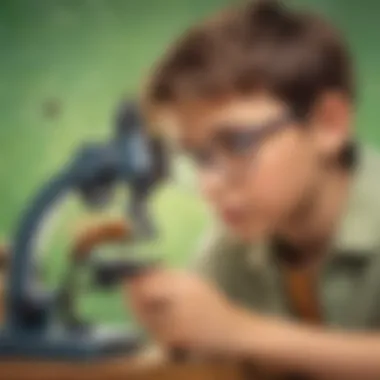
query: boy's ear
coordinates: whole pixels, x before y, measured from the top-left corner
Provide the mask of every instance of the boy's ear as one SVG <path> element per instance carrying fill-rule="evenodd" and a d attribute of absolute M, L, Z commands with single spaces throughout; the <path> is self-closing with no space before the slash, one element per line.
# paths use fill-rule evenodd
<path fill-rule="evenodd" d="M 323 95 L 317 102 L 311 115 L 312 127 L 316 140 L 317 148 L 322 156 L 327 159 L 335 158 L 337 154 L 350 139 L 352 120 L 352 110 L 350 101 L 342 94 L 334 92 L 330 92 Z"/>

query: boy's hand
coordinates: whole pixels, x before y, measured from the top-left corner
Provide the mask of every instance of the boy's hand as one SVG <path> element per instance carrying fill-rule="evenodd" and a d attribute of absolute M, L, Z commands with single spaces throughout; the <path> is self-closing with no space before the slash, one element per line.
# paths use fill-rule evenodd
<path fill-rule="evenodd" d="M 209 284 L 197 277 L 186 273 L 157 270 L 128 282 L 126 289 L 132 308 L 140 321 L 156 340 L 165 347 L 183 349 L 190 352 L 200 353 L 206 355 L 214 355 L 221 354 L 234 345 L 234 341 L 240 333 L 242 316 L 238 308 L 229 303 L 227 299 Z"/>

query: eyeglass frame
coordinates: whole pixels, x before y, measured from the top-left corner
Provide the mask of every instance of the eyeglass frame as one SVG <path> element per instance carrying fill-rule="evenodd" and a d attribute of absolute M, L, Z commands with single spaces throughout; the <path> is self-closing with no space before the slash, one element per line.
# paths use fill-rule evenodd
<path fill-rule="evenodd" d="M 228 148 L 224 149 L 228 154 L 238 156 L 244 155 L 244 158 L 253 158 L 252 156 L 259 150 L 256 148 L 270 137 L 277 133 L 287 129 L 297 119 L 291 114 L 287 113 L 278 118 L 262 124 L 259 128 L 256 124 L 254 127 L 245 128 L 242 130 L 229 127 L 230 128 L 222 128 L 226 131 L 231 132 L 233 129 L 233 134 L 239 138 L 239 143 L 243 142 L 245 146 L 235 147 L 233 153 L 232 151 L 228 152 Z M 196 157 L 196 154 L 192 153 L 188 153 L 198 169 L 202 171 L 212 171 L 219 170 L 215 168 L 221 164 L 217 163 L 218 159 L 212 158 L 212 162 L 206 163 Z M 204 148 L 203 151 L 207 150 L 209 154 L 213 147 L 209 148 Z M 223 150 L 223 146 L 219 146 L 218 148 Z M 236 151 L 240 149 L 240 152 Z M 245 156 L 249 154 L 249 157 Z M 226 166 L 225 164 L 221 166 Z"/>

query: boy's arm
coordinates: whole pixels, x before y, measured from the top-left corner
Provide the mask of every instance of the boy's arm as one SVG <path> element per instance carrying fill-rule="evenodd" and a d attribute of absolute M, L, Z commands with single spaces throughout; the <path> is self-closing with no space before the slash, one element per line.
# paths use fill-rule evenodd
<path fill-rule="evenodd" d="M 380 334 L 348 333 L 314 327 L 309 327 L 269 317 L 265 317 L 243 309 L 225 300 L 212 286 L 204 285 L 202 280 L 186 273 L 175 273 L 160 271 L 143 278 L 134 283 L 131 290 L 136 304 L 140 304 L 137 308 L 160 342 L 171 345 L 172 342 L 191 351 L 225 356 L 232 360 L 242 360 L 250 362 L 259 368 L 268 368 L 273 372 L 302 375 L 316 379 L 341 380 L 380 379 Z M 232 251 L 223 240 L 212 238 L 209 242 L 196 266 L 198 271 L 227 293 L 233 292 L 230 267 L 234 262 L 233 257 L 227 253 Z M 144 308 L 151 303 L 167 305 L 156 312 L 151 315 L 149 307 Z"/>
<path fill-rule="evenodd" d="M 236 322 L 238 326 L 234 340 L 229 346 L 229 355 L 254 361 L 256 363 L 275 368 L 282 372 L 307 376 L 317 379 L 334 379 L 357 380 L 362 379 L 371 380 L 380 379 L 380 334 L 360 333 L 351 333 L 306 326 L 274 319 L 259 317 L 244 311 L 240 315 Z"/>
<path fill-rule="evenodd" d="M 210 284 L 196 276 L 181 272 L 158 270 L 131 281 L 128 285 L 135 311 L 156 340 L 165 347 L 174 347 L 199 355 L 222 357 L 230 360 L 247 361 L 262 369 L 269 368 L 271 373 L 275 372 L 293 375 L 302 375 L 315 379 L 342 380 L 380 379 L 380 334 L 375 335 L 356 333 L 346 333 L 277 320 L 273 317 L 263 316 L 246 310 L 228 300 Z"/>

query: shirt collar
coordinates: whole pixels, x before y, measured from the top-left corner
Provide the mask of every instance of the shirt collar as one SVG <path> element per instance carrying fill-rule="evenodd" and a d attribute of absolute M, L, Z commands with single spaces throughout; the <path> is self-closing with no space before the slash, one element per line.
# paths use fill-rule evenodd
<path fill-rule="evenodd" d="M 375 252 L 379 246 L 380 240 L 379 228 L 380 216 L 380 207 L 376 206 L 380 204 L 379 195 L 380 186 L 376 176 L 380 169 L 380 160 L 378 154 L 369 148 L 362 147 L 358 147 L 358 160 L 357 165 L 354 171 L 345 213 L 344 213 L 339 227 L 332 245 L 332 252 L 334 256 L 343 257 L 368 258 Z"/>

